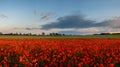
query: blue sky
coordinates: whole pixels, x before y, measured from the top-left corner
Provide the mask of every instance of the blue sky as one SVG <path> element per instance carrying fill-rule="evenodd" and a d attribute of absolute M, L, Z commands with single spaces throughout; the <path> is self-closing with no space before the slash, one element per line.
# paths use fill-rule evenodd
<path fill-rule="evenodd" d="M 0 31 L 4 33 L 15 32 L 22 32 L 24 33 L 29 32 L 36 33 L 47 32 L 45 33 L 54 32 L 60 32 L 64 33 L 64 31 L 66 32 L 75 31 L 75 32 L 84 34 L 106 32 L 106 31 L 111 32 L 120 32 L 118 31 L 120 30 L 116 30 L 116 23 L 119 24 L 120 8 L 120 0 L 0 0 Z M 90 23 L 103 23 L 103 24 L 107 23 L 110 25 L 106 26 L 105 25 L 102 26 L 98 26 L 100 24 L 96 24 L 86 27 L 86 25 Z M 75 23 L 70 22 L 69 18 L 70 17 L 75 19 L 70 21 L 76 21 L 78 22 L 74 24 Z M 81 18 L 79 18 L 78 17 L 83 17 L 82 20 L 82 21 L 86 22 L 82 25 Z M 115 25 L 111 29 L 109 28 L 111 25 Z M 84 29 L 89 29 L 92 31 L 88 31 Z M 66 25 L 65 26 L 61 26 L 59 25 L 64 25 L 65 22 Z M 80 24 L 81 25 L 76 26 L 77 23 Z M 48 29 L 44 29 L 47 25 Z M 69 21 L 70 23 L 70 27 L 68 27 L 69 25 Z M 118 29 L 119 25 L 117 25 L 117 29 Z M 101 29 L 103 28 L 103 26 L 105 27 L 105 29 Z M 58 20 L 61 18 L 62 18 L 62 20 Z M 84 26 L 82 28 L 80 26 Z M 52 26 L 50 25 L 53 24 Z M 59 27 L 56 26 L 58 25 Z M 78 21 L 76 20 L 80 20 Z M 63 20 L 64 22 L 62 22 Z M 92 22 L 93 20 L 94 22 Z M 96 26 L 94 25 L 98 25 Z M 113 21 L 110 21 L 111 20 Z M 89 21 L 91 22 L 88 22 Z M 81 30 L 83 31 L 80 31 Z"/>

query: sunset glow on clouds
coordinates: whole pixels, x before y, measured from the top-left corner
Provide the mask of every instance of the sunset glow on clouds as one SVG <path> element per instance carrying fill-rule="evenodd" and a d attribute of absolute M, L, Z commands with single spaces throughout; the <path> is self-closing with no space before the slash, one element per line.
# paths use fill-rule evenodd
<path fill-rule="evenodd" d="M 51 32 L 65 33 L 70 34 L 90 34 L 94 33 L 111 32 L 120 32 L 120 10 L 120 0 L 81 0 L 42 0 L 0 0 L 0 32 L 7 33 L 12 32 L 16 32 L 29 33 L 29 32 L 38 34 L 42 32 L 50 33 Z"/>

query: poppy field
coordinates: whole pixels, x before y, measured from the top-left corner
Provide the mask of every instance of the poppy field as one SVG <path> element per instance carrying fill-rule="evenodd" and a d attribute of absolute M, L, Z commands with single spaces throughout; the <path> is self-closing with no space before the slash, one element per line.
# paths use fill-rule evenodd
<path fill-rule="evenodd" d="M 120 38 L 1 38 L 0 41 L 0 67 L 120 67 Z"/>

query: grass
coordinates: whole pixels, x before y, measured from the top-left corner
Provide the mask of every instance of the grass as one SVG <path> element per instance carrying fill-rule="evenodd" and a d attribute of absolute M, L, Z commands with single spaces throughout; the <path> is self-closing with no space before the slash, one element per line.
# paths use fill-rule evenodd
<path fill-rule="evenodd" d="M 120 35 L 73 35 L 59 36 L 25 36 L 11 35 L 0 35 L 0 38 L 120 38 Z"/>

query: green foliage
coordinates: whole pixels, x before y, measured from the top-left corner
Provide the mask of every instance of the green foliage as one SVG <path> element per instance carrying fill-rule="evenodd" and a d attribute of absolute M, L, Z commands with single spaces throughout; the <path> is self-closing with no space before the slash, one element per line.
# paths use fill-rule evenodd
<path fill-rule="evenodd" d="M 115 67 L 120 67 L 120 62 L 119 62 L 115 64 Z"/>
<path fill-rule="evenodd" d="M 25 64 L 23 63 L 19 62 L 17 67 L 25 67 Z"/>
<path fill-rule="evenodd" d="M 11 66 L 12 66 L 19 63 L 20 57 L 20 55 L 14 52 L 10 52 L 10 54 L 11 55 L 7 56 L 8 61 L 6 62 Z"/>
<path fill-rule="evenodd" d="M 0 56 L 0 63 L 3 59 L 4 61 L 4 56 Z"/>

